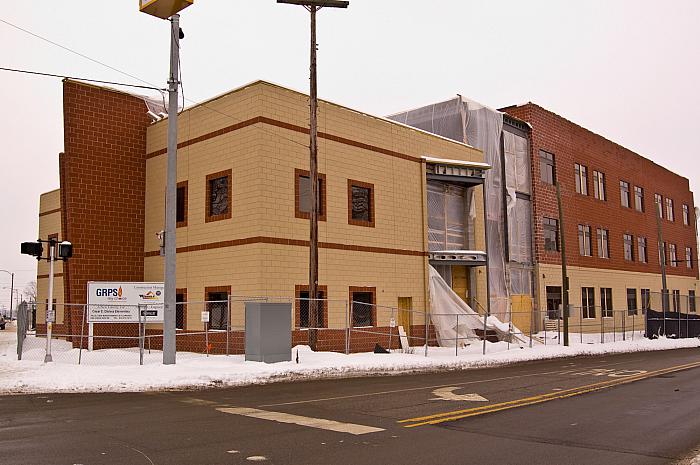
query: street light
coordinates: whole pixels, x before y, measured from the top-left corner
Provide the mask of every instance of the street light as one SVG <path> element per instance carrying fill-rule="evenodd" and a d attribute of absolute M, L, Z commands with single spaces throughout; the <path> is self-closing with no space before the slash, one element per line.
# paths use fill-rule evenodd
<path fill-rule="evenodd" d="M 179 66 L 179 40 L 184 37 L 179 26 L 179 11 L 193 4 L 193 0 L 140 0 L 140 11 L 162 19 L 169 19 L 171 23 L 171 29 L 170 70 L 168 82 L 169 99 L 168 104 L 168 133 L 165 223 L 164 239 L 165 243 L 164 304 L 163 339 L 163 365 L 175 364 L 176 360 L 176 223 L 176 207 L 177 193 L 176 189 L 177 167 L 177 153 L 178 87 L 180 83 L 178 78 Z"/>
<path fill-rule="evenodd" d="M 317 341 L 317 328 L 319 327 L 318 302 L 318 224 L 319 204 L 317 154 L 317 108 L 318 104 L 317 91 L 317 72 L 316 53 L 317 49 L 316 34 L 316 13 L 322 7 L 345 8 L 349 7 L 349 1 L 331 0 L 277 0 L 277 3 L 299 5 L 304 6 L 311 14 L 310 74 L 310 172 L 311 194 L 310 229 L 309 284 L 309 320 L 308 343 L 312 349 L 316 351 Z"/>
<path fill-rule="evenodd" d="M 10 297 L 10 320 L 12 320 L 13 309 L 12 308 L 12 303 L 14 287 L 14 273 L 3 269 L 0 269 L 0 271 L 10 274 L 11 278 Z"/>

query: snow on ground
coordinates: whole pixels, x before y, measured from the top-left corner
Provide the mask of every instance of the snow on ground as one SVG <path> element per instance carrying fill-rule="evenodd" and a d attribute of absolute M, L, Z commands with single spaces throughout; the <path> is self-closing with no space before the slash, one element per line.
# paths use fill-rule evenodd
<path fill-rule="evenodd" d="M 619 341 L 600 344 L 600 335 L 585 335 L 582 345 L 580 335 L 571 334 L 572 347 L 564 347 L 548 333 L 547 343 L 521 347 L 503 342 L 487 343 L 486 355 L 482 355 L 481 340 L 459 350 L 456 357 L 454 348 L 429 347 L 429 356 L 425 357 L 424 347 L 413 348 L 413 353 L 399 353 L 383 354 L 365 353 L 348 355 L 326 352 L 313 352 L 306 346 L 298 346 L 292 349 L 292 361 L 273 364 L 245 361 L 243 355 L 215 355 L 207 357 L 201 354 L 178 352 L 176 365 L 162 366 L 162 352 L 145 353 L 143 366 L 139 365 L 139 349 L 82 350 L 82 354 L 64 341 L 53 341 L 53 363 L 43 364 L 45 340 L 28 336 L 22 362 L 16 360 L 14 326 L 0 332 L 0 393 L 85 392 L 120 392 L 214 387 L 269 383 L 276 381 L 405 373 L 409 372 L 465 369 L 501 365 L 526 361 L 564 357 L 699 347 L 699 339 L 667 339 L 647 340 L 629 333 L 626 341 Z M 77 365 L 78 356 L 82 356 L 81 365 Z M 299 363 L 294 361 L 298 353 Z"/>

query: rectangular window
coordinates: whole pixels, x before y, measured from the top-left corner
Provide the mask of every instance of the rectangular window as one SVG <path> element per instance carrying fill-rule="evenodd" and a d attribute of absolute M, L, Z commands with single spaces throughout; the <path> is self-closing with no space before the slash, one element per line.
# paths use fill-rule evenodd
<path fill-rule="evenodd" d="M 349 291 L 351 304 L 352 322 L 353 327 L 366 327 L 376 325 L 376 309 L 375 304 L 376 288 L 355 287 L 351 287 Z"/>
<path fill-rule="evenodd" d="M 540 161 L 540 169 L 541 181 L 550 184 L 554 184 L 555 180 L 555 167 L 554 154 L 541 150 L 539 151 Z"/>
<path fill-rule="evenodd" d="M 295 328 L 310 328 L 310 294 L 308 285 L 297 285 L 295 288 L 296 301 L 295 302 Z M 317 328 L 327 328 L 328 315 L 326 298 L 327 294 L 327 286 L 319 285 L 317 288 L 317 301 L 318 323 Z"/>
<path fill-rule="evenodd" d="M 655 195 L 654 193 L 655 204 L 657 212 L 657 214 L 659 218 L 663 218 L 663 202 L 662 197 L 660 194 L 656 193 Z"/>
<path fill-rule="evenodd" d="M 546 286 L 547 310 L 549 319 L 560 319 L 563 317 L 562 310 L 562 292 L 560 286 Z"/>
<path fill-rule="evenodd" d="M 176 289 L 176 329 L 185 330 L 187 321 L 187 289 Z"/>
<path fill-rule="evenodd" d="M 647 242 L 645 237 L 638 237 L 637 241 L 638 243 L 638 258 L 639 262 L 643 263 L 647 263 Z"/>
<path fill-rule="evenodd" d="M 669 221 L 673 222 L 675 218 L 674 214 L 673 201 L 672 199 L 668 198 L 665 199 L 666 207 L 666 219 Z"/>
<path fill-rule="evenodd" d="M 640 212 L 644 212 L 644 190 L 642 187 L 636 186 L 634 187 L 635 203 L 635 209 Z"/>
<path fill-rule="evenodd" d="M 298 169 L 295 169 L 295 218 L 309 219 L 310 215 L 312 202 L 311 197 L 311 185 L 310 172 Z M 318 210 L 318 217 L 319 221 L 326 221 L 326 179 L 325 174 L 318 173 L 318 197 L 319 201 Z"/>
<path fill-rule="evenodd" d="M 632 288 L 627 288 L 626 292 L 627 296 L 627 305 L 628 315 L 634 315 L 638 314 L 637 295 L 636 289 Z"/>
<path fill-rule="evenodd" d="M 612 295 L 612 288 L 600 288 L 601 300 L 601 311 L 602 317 L 607 318 L 612 318 L 614 314 L 613 312 Z"/>
<path fill-rule="evenodd" d="M 630 261 L 634 261 L 633 248 L 633 236 L 629 234 L 623 234 L 624 252 L 624 259 Z"/>
<path fill-rule="evenodd" d="M 677 267 L 678 265 L 676 246 L 675 244 L 669 244 L 669 258 L 670 266 L 673 267 Z"/>
<path fill-rule="evenodd" d="M 693 267 L 692 247 L 686 247 L 685 250 L 686 266 L 688 269 L 692 269 Z"/>
<path fill-rule="evenodd" d="M 230 295 L 230 286 L 220 286 L 218 287 L 209 287 L 205 288 L 206 309 L 209 313 L 209 319 L 208 328 L 211 330 L 226 330 L 228 322 L 228 299 Z"/>
<path fill-rule="evenodd" d="M 651 298 L 650 289 L 640 289 L 642 314 L 643 313 L 644 313 L 651 308 L 650 306 Z"/>
<path fill-rule="evenodd" d="M 695 290 L 689 290 L 688 292 L 689 304 L 689 312 L 695 313 L 697 310 L 697 304 Z"/>
<path fill-rule="evenodd" d="M 680 290 L 674 290 L 672 291 L 673 301 L 673 311 L 678 313 L 681 309 L 681 301 Z"/>
<path fill-rule="evenodd" d="M 689 209 L 688 205 L 684 204 L 683 204 L 682 208 L 683 214 L 683 223 L 686 227 L 687 226 L 690 224 L 689 215 Z"/>
<path fill-rule="evenodd" d="M 580 254 L 582 256 L 592 256 L 591 242 L 590 231 L 590 226 L 586 225 L 578 225 L 578 234 Z"/>
<path fill-rule="evenodd" d="M 371 227 L 375 226 L 374 186 L 375 185 L 367 183 L 348 179 L 348 223 L 352 225 Z"/>
<path fill-rule="evenodd" d="M 232 187 L 231 182 L 231 170 L 227 170 L 211 174 L 206 177 L 206 209 L 205 222 L 217 221 L 231 218 L 231 191 Z"/>
<path fill-rule="evenodd" d="M 187 226 L 188 204 L 188 181 L 183 181 L 178 183 L 177 182 L 176 195 L 176 227 L 182 227 Z"/>
<path fill-rule="evenodd" d="M 594 191 L 594 195 L 596 199 L 602 200 L 606 200 L 605 178 L 605 174 L 601 172 L 594 170 L 593 173 Z"/>
<path fill-rule="evenodd" d="M 630 208 L 630 187 L 628 182 L 620 180 L 620 192 L 621 204 L 623 207 Z"/>
<path fill-rule="evenodd" d="M 587 170 L 586 166 L 575 163 L 575 172 L 576 192 L 583 195 L 588 195 L 587 182 Z"/>
<path fill-rule="evenodd" d="M 596 317 L 595 306 L 595 289 L 592 287 L 582 287 L 582 318 L 587 319 L 591 319 Z"/>
<path fill-rule="evenodd" d="M 559 250 L 559 239 L 558 220 L 550 218 L 544 217 L 543 220 L 543 225 L 544 245 L 545 251 L 558 252 Z"/>
<path fill-rule="evenodd" d="M 608 234 L 608 230 L 599 228 L 597 230 L 597 238 L 598 254 L 599 258 L 609 258 L 609 249 Z"/>

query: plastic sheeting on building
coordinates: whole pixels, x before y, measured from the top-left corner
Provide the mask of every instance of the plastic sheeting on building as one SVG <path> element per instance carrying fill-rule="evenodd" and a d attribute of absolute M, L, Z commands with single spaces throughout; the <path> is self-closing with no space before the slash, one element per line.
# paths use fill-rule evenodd
<path fill-rule="evenodd" d="M 459 96 L 453 99 L 395 115 L 389 116 L 389 119 L 468 144 L 483 151 L 486 163 L 493 167 L 487 171 L 485 186 L 486 231 L 489 284 L 489 307 L 492 314 L 506 320 L 510 303 L 511 281 L 507 264 L 506 243 L 516 243 L 513 250 L 516 260 L 531 263 L 531 246 L 525 243 L 532 234 L 522 232 L 531 227 L 531 210 L 527 207 L 523 213 L 520 208 L 508 211 L 511 226 L 508 230 L 515 241 L 506 239 L 504 190 L 512 189 L 512 195 L 508 194 L 508 204 L 514 208 L 518 201 L 517 192 L 530 193 L 529 163 L 527 149 L 527 141 L 520 137 L 508 137 L 507 174 L 505 181 L 503 174 L 504 170 L 501 153 L 501 140 L 503 132 L 503 114 L 472 100 Z M 522 273 L 516 277 L 518 292 L 532 284 L 524 285 Z M 524 256 L 529 252 L 529 260 Z"/>

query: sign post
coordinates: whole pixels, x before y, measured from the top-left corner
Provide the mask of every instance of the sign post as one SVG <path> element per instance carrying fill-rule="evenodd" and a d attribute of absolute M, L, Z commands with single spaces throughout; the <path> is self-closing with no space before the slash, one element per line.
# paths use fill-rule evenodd
<path fill-rule="evenodd" d="M 208 311 L 202 311 L 201 314 L 201 322 L 204 323 L 205 333 L 205 347 L 207 356 L 208 358 L 209 352 L 208 333 L 208 329 L 210 317 L 210 312 Z"/>

